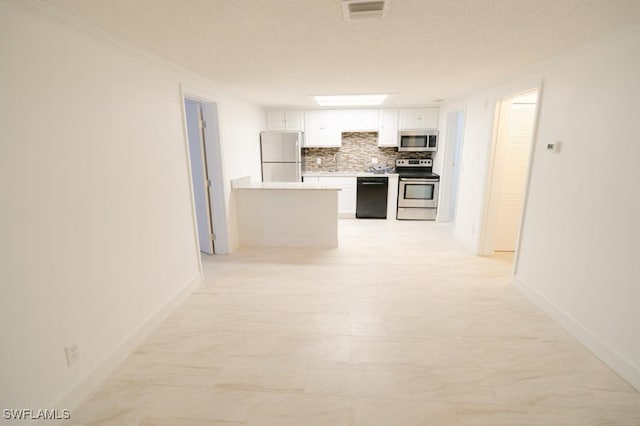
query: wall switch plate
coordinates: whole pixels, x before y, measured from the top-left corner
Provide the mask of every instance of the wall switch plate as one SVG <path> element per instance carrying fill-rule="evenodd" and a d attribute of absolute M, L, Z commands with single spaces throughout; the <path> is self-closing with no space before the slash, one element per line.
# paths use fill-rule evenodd
<path fill-rule="evenodd" d="M 316 164 L 320 165 L 321 163 L 322 165 L 322 157 L 321 159 L 320 157 L 316 159 Z"/>
<path fill-rule="evenodd" d="M 546 149 L 549 151 L 556 152 L 556 153 L 560 151 L 561 143 L 560 141 L 554 141 L 552 142 L 547 144 L 547 145 Z"/>
<path fill-rule="evenodd" d="M 378 159 L 376 158 L 372 158 L 371 161 L 372 164 L 376 164 L 378 163 Z"/>
<path fill-rule="evenodd" d="M 70 367 L 77 362 L 80 358 L 80 354 L 79 347 L 77 343 L 75 343 L 70 346 L 66 347 L 65 348 L 65 352 L 68 366 Z"/>

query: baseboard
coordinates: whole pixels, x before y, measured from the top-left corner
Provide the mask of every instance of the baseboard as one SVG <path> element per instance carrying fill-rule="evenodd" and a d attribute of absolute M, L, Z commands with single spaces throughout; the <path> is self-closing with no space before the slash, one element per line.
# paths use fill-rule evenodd
<path fill-rule="evenodd" d="M 321 239 L 323 240 L 315 239 L 311 240 L 305 239 L 286 239 L 272 238 L 274 239 L 266 238 L 240 238 L 240 247 L 268 247 L 291 248 L 313 247 L 316 248 L 338 248 L 338 239 Z"/>
<path fill-rule="evenodd" d="M 73 419 L 73 410 L 91 395 L 96 389 L 141 343 L 194 291 L 202 282 L 201 276 L 199 275 L 189 281 L 177 294 L 172 297 L 143 323 L 130 335 L 110 354 L 99 363 L 97 368 L 86 376 L 74 389 L 53 406 L 69 408 Z M 44 420 L 34 423 L 38 425 L 52 425 L 51 421 Z"/>
<path fill-rule="evenodd" d="M 624 357 L 614 349 L 565 311 L 529 285 L 520 276 L 515 276 L 513 280 L 513 285 L 517 288 L 535 304 L 539 307 L 587 348 L 619 375 L 635 388 L 640 391 L 640 367 Z"/>

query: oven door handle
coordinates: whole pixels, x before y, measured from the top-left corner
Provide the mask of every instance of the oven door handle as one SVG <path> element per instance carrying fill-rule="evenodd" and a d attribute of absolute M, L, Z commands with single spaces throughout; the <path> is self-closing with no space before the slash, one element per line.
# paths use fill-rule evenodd
<path fill-rule="evenodd" d="M 417 182 L 434 183 L 439 181 L 435 179 L 414 178 L 400 178 L 401 181 Z"/>

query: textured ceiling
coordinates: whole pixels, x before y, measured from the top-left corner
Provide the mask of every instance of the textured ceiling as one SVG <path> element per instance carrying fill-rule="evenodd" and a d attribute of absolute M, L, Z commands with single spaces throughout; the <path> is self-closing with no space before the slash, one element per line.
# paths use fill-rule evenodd
<path fill-rule="evenodd" d="M 640 23 L 640 0 L 389 0 L 389 9 L 384 19 L 344 22 L 340 0 L 44 0 L 51 4 L 118 37 L 209 78 L 242 97 L 266 106 L 314 107 L 308 95 L 320 94 L 393 93 L 387 104 L 398 105 L 430 104 L 437 99 L 450 100 L 518 74 L 537 61 L 595 39 L 611 31 Z"/>

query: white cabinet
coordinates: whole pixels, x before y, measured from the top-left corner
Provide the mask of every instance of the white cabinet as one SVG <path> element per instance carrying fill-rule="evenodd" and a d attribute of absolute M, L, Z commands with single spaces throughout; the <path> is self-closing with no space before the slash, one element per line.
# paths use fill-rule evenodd
<path fill-rule="evenodd" d="M 305 129 L 304 147 L 340 147 L 342 140 L 342 129 L 340 117 L 340 111 L 332 110 L 311 110 L 306 112 L 305 117 Z"/>
<path fill-rule="evenodd" d="M 438 108 L 411 108 L 407 109 L 399 109 L 399 130 L 426 129 L 432 129 L 437 128 Z"/>
<path fill-rule="evenodd" d="M 304 131 L 304 111 L 269 111 L 267 114 L 267 126 L 268 130 L 281 131 Z"/>
<path fill-rule="evenodd" d="M 378 144 L 379 147 L 397 147 L 398 141 L 398 109 L 381 109 L 379 112 Z"/>
<path fill-rule="evenodd" d="M 342 130 L 347 132 L 368 131 L 378 131 L 379 121 L 378 111 L 374 109 L 355 109 L 353 110 L 344 110 L 340 111 L 341 115 L 340 120 L 342 124 Z"/>
<path fill-rule="evenodd" d="M 339 217 L 355 217 L 357 193 L 357 177 L 333 176 L 320 176 L 318 179 L 318 183 L 322 185 L 328 185 L 340 187 L 341 189 L 338 194 L 338 211 Z M 308 180 L 305 176 L 305 182 Z"/>

